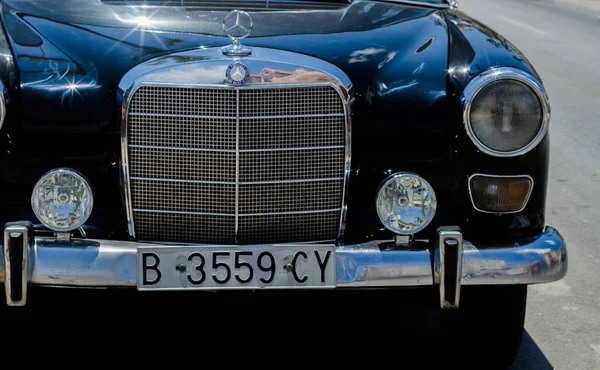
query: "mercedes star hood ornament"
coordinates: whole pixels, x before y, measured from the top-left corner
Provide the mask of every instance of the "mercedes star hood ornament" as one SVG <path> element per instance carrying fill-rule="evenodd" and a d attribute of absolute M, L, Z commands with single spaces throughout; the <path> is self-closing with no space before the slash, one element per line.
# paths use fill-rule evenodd
<path fill-rule="evenodd" d="M 224 17 L 222 25 L 224 31 L 232 40 L 232 44 L 223 47 L 222 51 L 225 55 L 232 56 L 247 56 L 251 54 L 252 49 L 243 45 L 239 42 L 251 33 L 253 24 L 251 16 L 247 12 L 238 10 L 233 10 Z"/>

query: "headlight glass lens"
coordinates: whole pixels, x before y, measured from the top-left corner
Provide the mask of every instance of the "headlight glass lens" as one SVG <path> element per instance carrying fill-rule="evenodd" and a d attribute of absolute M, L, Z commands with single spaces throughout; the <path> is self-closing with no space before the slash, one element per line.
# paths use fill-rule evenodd
<path fill-rule="evenodd" d="M 51 230 L 58 231 L 70 231 L 79 227 L 85 223 L 90 215 L 93 207 L 93 196 L 91 188 L 85 179 L 79 174 L 72 170 L 66 169 L 57 169 L 49 172 L 40 178 L 34 188 L 32 196 L 32 207 L 35 214 L 39 221 Z"/>
<path fill-rule="evenodd" d="M 418 175 L 407 173 L 399 173 L 387 180 L 380 189 L 378 194 L 376 206 L 379 217 L 384 226 L 388 229 L 396 233 L 403 235 L 408 235 L 416 233 L 424 229 L 431 221 L 435 215 L 437 203 L 434 191 L 430 184 Z"/>
<path fill-rule="evenodd" d="M 484 146 L 498 152 L 511 152 L 519 150 L 525 147 L 535 139 L 542 127 L 544 115 L 541 103 L 535 92 L 530 87 L 519 81 L 507 79 L 502 79 L 488 84 L 478 92 L 471 105 L 469 116 L 472 133 Z"/>

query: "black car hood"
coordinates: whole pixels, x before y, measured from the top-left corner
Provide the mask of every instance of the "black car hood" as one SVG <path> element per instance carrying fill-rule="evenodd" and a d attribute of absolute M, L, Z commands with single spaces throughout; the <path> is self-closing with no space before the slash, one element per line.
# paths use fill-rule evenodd
<path fill-rule="evenodd" d="M 115 90 L 122 76 L 136 64 L 163 54 L 200 47 L 214 47 L 228 44 L 229 40 L 222 30 L 222 20 L 227 12 L 224 7 L 190 6 L 141 7 L 122 2 L 106 2 L 94 0 L 43 1 L 19 1 L 3 0 L 3 20 L 12 45 L 20 75 L 22 106 L 44 107 L 43 112 L 25 110 L 23 120 L 25 128 L 45 130 L 59 126 L 64 130 L 92 131 L 117 125 L 114 119 Z M 355 88 L 357 102 L 354 112 L 359 116 L 368 111 L 373 124 L 402 120 L 405 125 L 437 125 L 444 114 L 443 109 L 434 109 L 446 97 L 446 79 L 448 40 L 445 20 L 439 10 L 423 7 L 365 1 L 350 4 L 309 5 L 299 2 L 285 3 L 285 8 L 247 9 L 255 20 L 252 35 L 243 41 L 247 44 L 292 51 L 317 57 L 336 65 L 348 74 Z M 228 7 L 244 9 L 247 2 L 239 2 Z"/>

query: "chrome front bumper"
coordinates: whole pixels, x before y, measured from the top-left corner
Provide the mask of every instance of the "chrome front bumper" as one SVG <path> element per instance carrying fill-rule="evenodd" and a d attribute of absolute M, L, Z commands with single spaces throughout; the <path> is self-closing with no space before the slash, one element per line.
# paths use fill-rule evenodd
<path fill-rule="evenodd" d="M 410 248 L 382 248 L 386 242 L 376 241 L 361 244 L 336 247 L 337 266 L 336 270 L 337 288 L 354 287 L 440 286 L 443 308 L 456 308 L 461 285 L 524 284 L 546 283 L 561 279 L 567 272 L 567 253 L 565 241 L 554 228 L 548 227 L 538 236 L 512 245 L 494 246 L 476 246 L 463 239 L 460 233 L 443 234 L 432 255 L 426 243 L 415 242 Z M 10 278 L 22 277 L 25 296 L 27 284 L 59 286 L 98 287 L 136 287 L 136 255 L 138 247 L 149 244 L 143 243 L 106 240 L 76 239 L 68 241 L 36 237 L 24 244 L 23 260 L 19 273 L 9 273 L 16 265 L 10 262 L 7 254 L 9 235 L 17 236 L 19 229 L 5 229 L 4 247 L 0 249 L 0 282 L 5 282 L 7 297 L 10 305 Z M 453 239 L 456 234 L 458 238 L 457 242 L 448 244 L 447 248 L 457 246 L 462 257 L 454 263 L 444 260 L 444 247 L 440 248 L 447 238 Z M 444 288 L 452 290 L 452 297 L 444 300 Z M 12 302 L 15 306 L 24 304 L 24 300 Z"/>

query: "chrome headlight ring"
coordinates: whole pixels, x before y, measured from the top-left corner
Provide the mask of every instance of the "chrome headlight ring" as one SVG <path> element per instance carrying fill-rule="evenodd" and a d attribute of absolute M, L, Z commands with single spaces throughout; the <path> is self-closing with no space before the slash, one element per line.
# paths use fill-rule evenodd
<path fill-rule="evenodd" d="M 544 87 L 535 77 L 524 71 L 510 67 L 501 67 L 499 68 L 493 68 L 482 73 L 471 80 L 462 93 L 461 99 L 463 110 L 463 122 L 468 135 L 476 147 L 482 152 L 492 156 L 501 157 L 512 157 L 522 155 L 534 149 L 543 139 L 548 131 L 551 113 L 551 109 L 548 96 Z M 471 110 L 473 102 L 479 92 L 491 84 L 500 80 L 510 80 L 520 82 L 531 89 L 540 102 L 542 115 L 540 127 L 534 138 L 526 145 L 519 149 L 508 151 L 502 151 L 496 150 L 487 146 L 476 136 L 471 123 Z"/>

